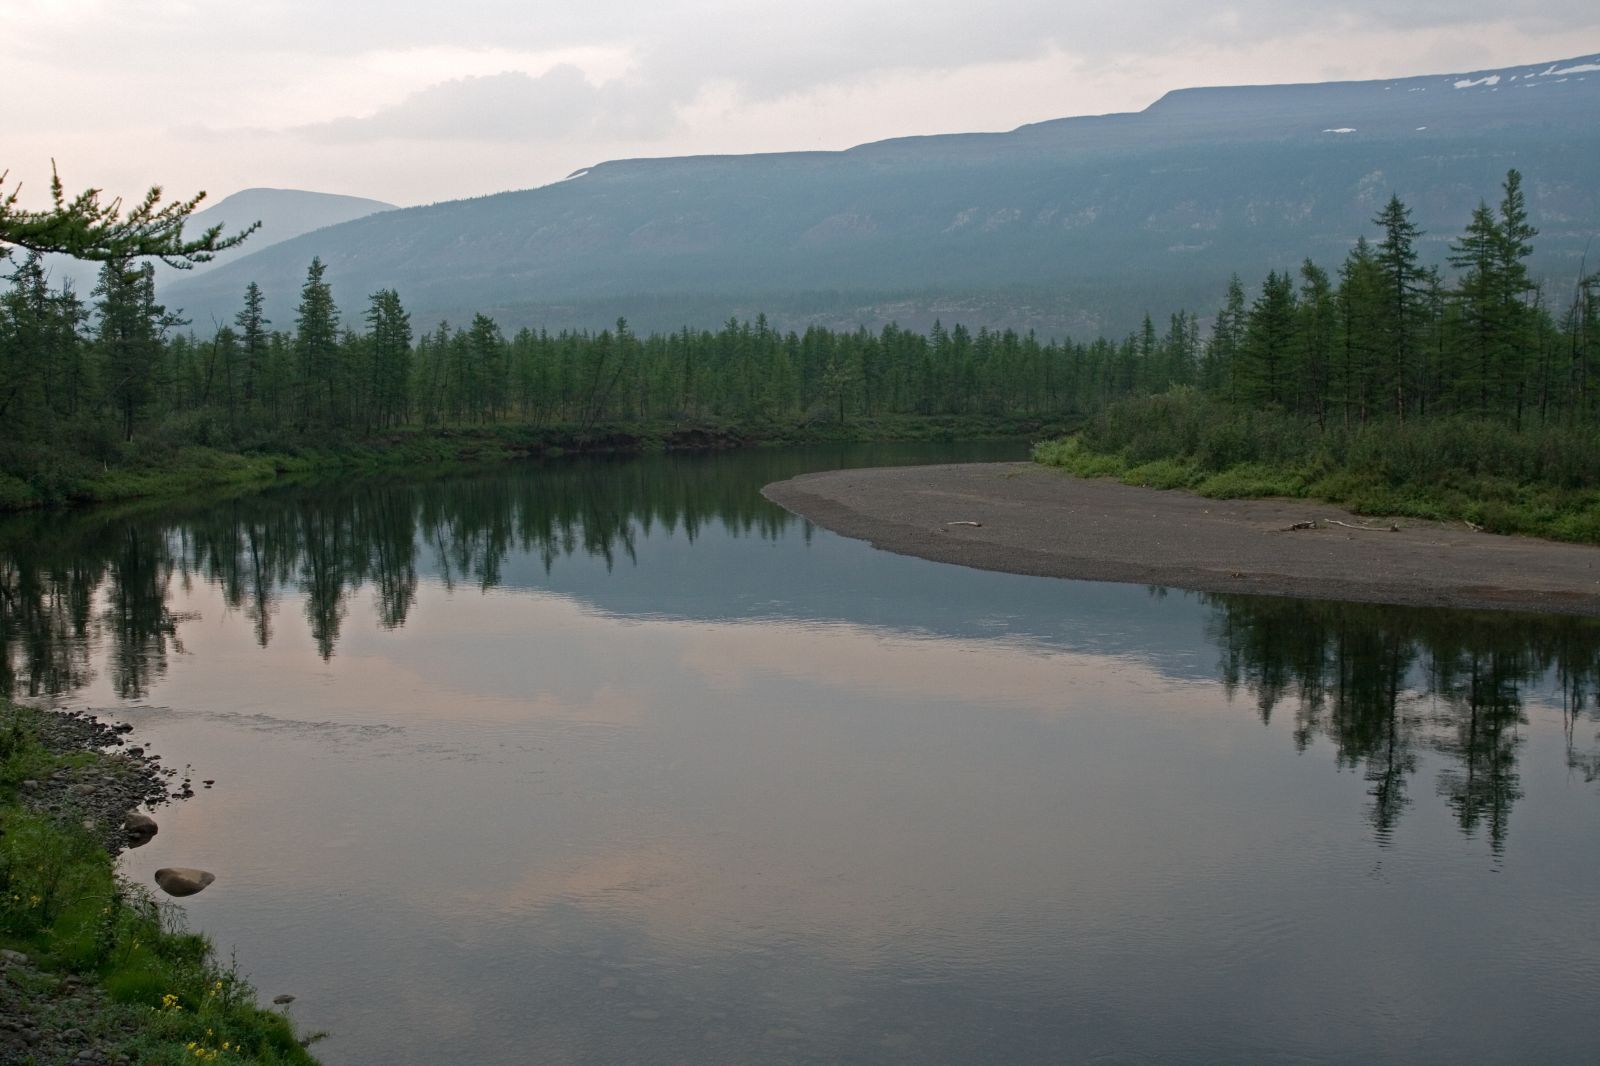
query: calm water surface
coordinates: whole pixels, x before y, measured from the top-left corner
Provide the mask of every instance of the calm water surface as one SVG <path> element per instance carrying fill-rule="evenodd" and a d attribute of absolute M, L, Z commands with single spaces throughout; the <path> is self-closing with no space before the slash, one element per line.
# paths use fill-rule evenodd
<path fill-rule="evenodd" d="M 213 869 L 218 883 L 185 904 L 192 923 L 237 953 L 265 995 L 293 992 L 297 1020 L 334 1033 L 319 1049 L 326 1063 L 1595 1063 L 1594 1004 L 1600 989 L 1600 627 L 1591 621 L 1230 598 L 985 573 L 894 556 L 813 528 L 760 500 L 759 485 L 809 468 L 1018 455 L 973 447 L 775 452 L 526 466 L 427 482 L 362 483 L 117 515 L 33 516 L 0 526 L 0 648 L 13 689 L 126 719 L 138 740 L 217 787 L 159 813 L 161 835 L 123 862 L 136 880 L 167 864 Z"/>

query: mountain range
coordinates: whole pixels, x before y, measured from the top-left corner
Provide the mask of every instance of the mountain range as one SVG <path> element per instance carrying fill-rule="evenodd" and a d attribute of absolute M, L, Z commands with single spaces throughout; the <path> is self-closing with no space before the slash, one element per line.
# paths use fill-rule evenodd
<path fill-rule="evenodd" d="M 185 272 L 156 263 L 158 285 L 163 292 L 177 279 L 195 276 L 271 245 L 316 230 L 394 208 L 393 204 L 368 198 L 300 190 L 253 188 L 239 191 L 193 214 L 185 225 L 185 236 L 196 237 L 211 226 L 222 225 L 228 235 L 259 221 L 260 227 L 245 243 L 207 263 L 196 264 Z M 54 284 L 69 280 L 78 294 L 87 296 L 95 285 L 100 265 L 60 256 L 49 256 L 46 261 Z"/>
<path fill-rule="evenodd" d="M 486 311 L 504 327 L 597 327 L 624 315 L 639 329 L 698 327 L 765 312 L 777 326 L 928 325 L 934 318 L 1076 336 L 1131 330 L 1144 313 L 1215 309 L 1233 271 L 1253 287 L 1270 269 L 1294 268 L 1307 256 L 1334 270 L 1389 196 L 1399 194 L 1425 232 L 1423 255 L 1441 264 L 1480 198 L 1493 203 L 1509 167 L 1523 171 L 1533 223 L 1541 229 L 1533 269 L 1557 293 L 1576 277 L 1600 219 L 1600 55 L 1498 69 L 1371 81 L 1170 91 L 1141 112 L 1054 120 L 1012 130 L 887 140 L 840 151 L 621 160 L 603 163 L 544 187 L 370 214 L 266 245 L 202 273 L 174 279 L 164 297 L 197 321 L 230 318 L 248 281 L 262 284 L 274 322 L 287 326 L 310 260 L 319 255 L 348 321 L 355 322 L 370 292 L 394 286 L 420 328 Z"/>

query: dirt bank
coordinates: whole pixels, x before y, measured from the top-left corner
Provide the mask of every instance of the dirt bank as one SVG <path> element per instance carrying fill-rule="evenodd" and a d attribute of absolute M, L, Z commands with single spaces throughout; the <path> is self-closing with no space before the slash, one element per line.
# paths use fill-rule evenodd
<path fill-rule="evenodd" d="M 1076 477 L 1029 462 L 832 471 L 806 475 L 765 487 L 764 496 L 826 528 L 894 552 L 985 569 L 1045 576 L 1151 584 L 1201 590 L 1401 604 L 1600 615 L 1600 548 L 1476 532 L 1464 525 L 1396 519 L 1359 518 L 1330 505 L 1283 499 L 1226 501 Z"/>

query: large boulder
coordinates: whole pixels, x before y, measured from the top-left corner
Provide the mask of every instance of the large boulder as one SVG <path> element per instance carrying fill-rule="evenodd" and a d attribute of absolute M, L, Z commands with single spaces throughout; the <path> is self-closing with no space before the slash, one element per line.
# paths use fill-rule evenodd
<path fill-rule="evenodd" d="M 215 881 L 215 876 L 210 872 L 192 868 L 162 868 L 155 872 L 154 879 L 159 886 L 170 895 L 177 897 L 190 896 L 201 891 Z"/>

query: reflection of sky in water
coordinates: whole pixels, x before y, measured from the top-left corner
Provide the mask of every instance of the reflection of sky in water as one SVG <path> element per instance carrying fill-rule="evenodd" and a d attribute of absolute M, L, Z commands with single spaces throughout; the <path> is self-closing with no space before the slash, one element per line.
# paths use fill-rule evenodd
<path fill-rule="evenodd" d="M 862 549 L 858 543 L 832 536 L 811 534 L 805 551 L 795 551 L 792 542 L 806 536 L 797 522 L 776 541 L 755 536 L 717 536 L 714 550 L 697 550 L 682 533 L 653 536 L 636 541 L 637 566 L 622 560 L 616 568 L 629 571 L 625 580 L 607 580 L 605 560 L 580 555 L 558 561 L 547 574 L 538 560 L 526 555 L 508 562 L 500 571 L 500 588 L 547 589 L 572 595 L 604 610 L 627 616 L 663 615 L 706 620 L 773 618 L 801 621 L 836 621 L 958 637 L 1006 637 L 1073 649 L 1162 655 L 1171 644 L 1188 651 L 1206 610 L 1192 601 L 1180 609 L 1143 589 L 1089 582 L 1040 581 L 952 566 L 929 567 L 920 560 Z"/>
<path fill-rule="evenodd" d="M 336 1034 L 322 1051 L 327 1062 L 1283 1062 L 1581 1061 L 1589 1052 L 1588 1004 L 1598 976 L 1594 788 L 1566 770 L 1560 713 L 1541 703 L 1526 711 L 1516 832 L 1502 855 L 1462 831 L 1432 789 L 1443 759 L 1422 750 L 1407 814 L 1380 847 L 1365 817 L 1370 782 L 1336 766 L 1325 741 L 1297 754 L 1287 711 L 1264 727 L 1245 696 L 1231 702 L 1219 684 L 1209 607 L 1182 594 L 988 574 L 895 557 L 793 523 L 776 542 L 707 525 L 694 541 L 656 528 L 613 568 L 580 553 L 552 566 L 512 552 L 494 590 L 444 585 L 424 554 L 417 600 L 403 629 L 380 629 L 366 589 L 353 595 L 334 658 L 319 660 L 298 598 L 284 595 L 267 650 L 204 582 L 177 593 L 185 651 L 129 717 L 141 738 L 219 785 L 160 815 L 163 833 L 125 861 L 135 878 L 170 863 L 215 869 L 219 883 L 185 905 L 195 923 L 238 951 L 267 994 L 294 991 L 298 1018 Z M 113 705 L 103 670 L 81 702 Z"/>

